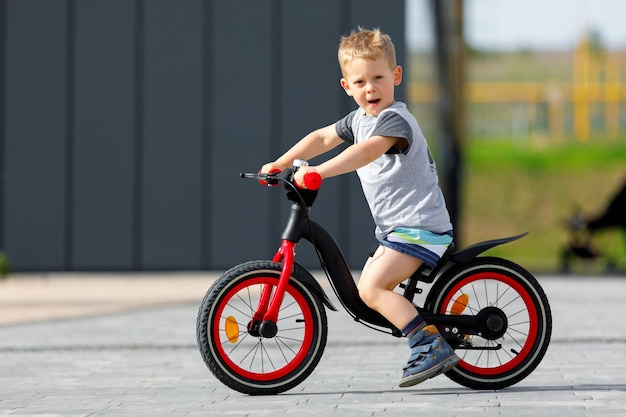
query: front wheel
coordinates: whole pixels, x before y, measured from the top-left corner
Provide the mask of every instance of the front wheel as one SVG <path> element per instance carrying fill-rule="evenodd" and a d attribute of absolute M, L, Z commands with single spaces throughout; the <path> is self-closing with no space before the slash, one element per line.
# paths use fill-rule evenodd
<path fill-rule="evenodd" d="M 296 264 L 280 308 L 276 333 L 271 337 L 263 337 L 249 324 L 259 303 L 261 293 L 265 286 L 276 287 L 281 273 L 281 264 L 268 261 L 252 261 L 233 267 L 215 282 L 204 297 L 198 312 L 196 332 L 199 349 L 206 365 L 222 383 L 240 392 L 253 395 L 275 394 L 289 390 L 307 378 L 318 363 L 324 351 L 327 335 L 327 321 L 325 309 L 315 293 L 302 282 L 313 279 L 305 269 Z"/>
<path fill-rule="evenodd" d="M 448 271 L 438 280 L 429 293 L 425 303 L 429 311 L 440 314 L 461 314 L 476 315 L 481 311 L 493 321 L 487 324 L 494 330 L 476 334 L 465 334 L 459 333 L 447 338 L 461 360 L 456 367 L 446 373 L 450 379 L 464 386 L 475 389 L 500 389 L 513 385 L 528 376 L 542 360 L 550 341 L 552 325 L 551 311 L 546 295 L 537 281 L 531 274 L 518 265 L 503 259 L 490 257 L 480 257 L 467 264 L 457 266 Z"/>

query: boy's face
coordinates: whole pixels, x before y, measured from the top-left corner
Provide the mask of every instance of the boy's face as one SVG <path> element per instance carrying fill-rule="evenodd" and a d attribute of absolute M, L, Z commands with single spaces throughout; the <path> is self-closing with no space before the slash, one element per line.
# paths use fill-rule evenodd
<path fill-rule="evenodd" d="M 402 69 L 399 65 L 394 68 L 390 68 L 388 61 L 383 58 L 372 60 L 360 58 L 355 58 L 350 62 L 346 63 L 343 68 L 344 76 L 341 80 L 341 84 L 347 94 L 352 97 L 359 106 L 365 110 L 366 114 L 376 116 L 383 110 L 394 103 L 394 87 L 400 84 L 402 80 Z"/>

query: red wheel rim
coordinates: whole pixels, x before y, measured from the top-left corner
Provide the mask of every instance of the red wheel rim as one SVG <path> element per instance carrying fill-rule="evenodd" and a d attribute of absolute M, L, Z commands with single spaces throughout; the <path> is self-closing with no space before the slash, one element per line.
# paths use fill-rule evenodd
<path fill-rule="evenodd" d="M 444 314 L 447 308 L 452 304 L 452 300 L 455 295 L 462 288 L 473 282 L 481 280 L 486 280 L 499 281 L 507 285 L 514 290 L 523 301 L 528 313 L 529 326 L 527 336 L 522 348 L 517 355 L 510 360 L 498 366 L 490 367 L 484 367 L 473 365 L 463 360 L 457 365 L 473 373 L 485 375 L 494 375 L 508 372 L 516 368 L 532 352 L 536 337 L 537 331 L 539 326 L 537 313 L 532 298 L 524 286 L 514 279 L 506 275 L 496 272 L 481 272 L 460 280 L 447 294 L 442 304 L 440 313 Z"/>
<path fill-rule="evenodd" d="M 267 284 L 275 286 L 278 282 L 277 278 L 265 276 L 266 277 L 257 277 L 243 281 L 232 288 L 221 298 L 215 314 L 212 318 L 210 331 L 212 335 L 216 351 L 220 358 L 228 368 L 241 376 L 254 381 L 270 381 L 282 378 L 294 372 L 305 359 L 309 352 L 309 348 L 313 342 L 314 329 L 313 316 L 306 300 L 296 288 L 291 285 L 287 286 L 286 293 L 293 298 L 299 307 L 303 317 L 304 327 L 304 334 L 300 347 L 293 357 L 285 364 L 279 368 L 269 372 L 254 372 L 244 368 L 234 362 L 224 348 L 225 342 L 229 340 L 225 333 L 225 329 L 220 323 L 226 318 L 222 317 L 224 310 L 234 296 L 247 287 L 261 286 Z"/>

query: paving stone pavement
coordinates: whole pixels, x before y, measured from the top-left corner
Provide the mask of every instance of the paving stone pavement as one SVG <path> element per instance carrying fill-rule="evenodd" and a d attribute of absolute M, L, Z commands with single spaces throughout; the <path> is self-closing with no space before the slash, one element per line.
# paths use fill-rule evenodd
<path fill-rule="evenodd" d="M 0 326 L 0 415 L 17 416 L 242 416 L 441 416 L 626 416 L 626 325 L 625 316 L 626 277 L 539 276 L 551 304 L 554 324 L 552 342 L 545 358 L 533 374 L 515 386 L 499 391 L 475 391 L 463 387 L 442 376 L 408 389 L 399 389 L 396 384 L 408 352 L 404 341 L 368 329 L 354 322 L 344 311 L 328 312 L 329 328 L 328 344 L 321 362 L 309 378 L 291 391 L 280 395 L 256 397 L 243 395 L 224 386 L 216 380 L 204 365 L 195 343 L 195 322 L 198 305 L 213 275 L 179 278 L 172 276 L 158 276 L 153 282 L 173 295 L 148 303 L 145 286 L 152 281 L 144 276 L 140 285 L 129 276 L 123 280 L 93 279 L 85 288 L 82 304 L 89 305 L 89 300 L 98 298 L 103 305 L 102 294 L 117 293 L 111 286 L 122 285 L 128 304 L 117 304 L 106 310 L 77 312 L 20 320 L 16 317 Z M 0 303 L 21 285 L 14 279 L 11 283 L 0 283 Z M 22 301 L 34 309 L 46 300 L 41 299 Z M 141 303 L 132 303 L 132 291 L 141 291 Z M 49 288 L 44 292 L 61 297 L 60 293 Z"/>

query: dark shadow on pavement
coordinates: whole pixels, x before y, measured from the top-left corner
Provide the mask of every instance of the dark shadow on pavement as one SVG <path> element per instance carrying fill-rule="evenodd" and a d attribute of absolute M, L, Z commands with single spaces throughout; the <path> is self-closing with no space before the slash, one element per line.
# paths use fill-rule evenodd
<path fill-rule="evenodd" d="M 307 396 L 314 395 L 367 395 L 380 394 L 443 395 L 473 395 L 490 394 L 497 392 L 502 394 L 528 392 L 562 392 L 607 391 L 622 391 L 626 392 L 626 384 L 581 384 L 579 385 L 532 386 L 522 387 L 512 387 L 500 390 L 475 390 L 467 388 L 460 388 L 452 389 L 448 388 L 422 389 L 373 390 L 349 390 L 333 391 L 313 392 L 309 391 L 301 392 L 288 392 L 279 395 L 283 396 L 296 396 L 303 395 Z"/>

